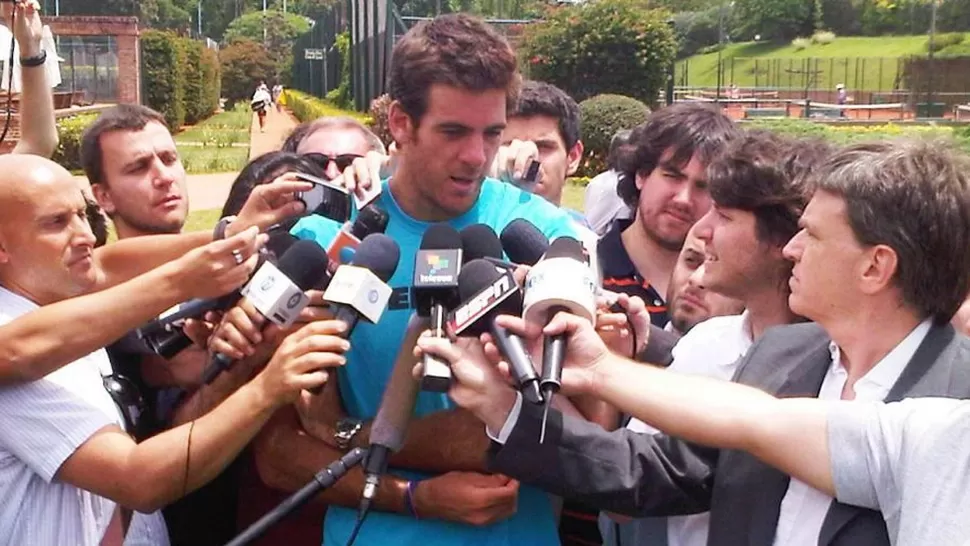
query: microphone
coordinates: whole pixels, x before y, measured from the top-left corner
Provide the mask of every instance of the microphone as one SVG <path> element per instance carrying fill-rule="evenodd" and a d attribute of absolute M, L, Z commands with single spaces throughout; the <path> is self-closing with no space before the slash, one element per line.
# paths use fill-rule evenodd
<path fill-rule="evenodd" d="M 447 312 L 457 306 L 461 301 L 458 292 L 458 276 L 461 269 L 462 257 L 462 242 L 459 233 L 447 224 L 440 223 L 431 226 L 425 233 L 416 256 L 411 295 L 418 317 L 430 317 L 431 334 L 436 337 L 445 337 L 446 333 L 444 329 Z M 426 391 L 447 392 L 451 381 L 451 371 L 447 363 L 436 357 L 425 354 L 421 387 Z"/>
<path fill-rule="evenodd" d="M 477 259 L 466 263 L 459 275 L 459 290 L 463 303 L 451 313 L 448 324 L 450 331 L 459 336 L 478 336 L 486 331 L 490 333 L 499 349 L 510 365 L 511 371 L 525 399 L 534 404 L 541 403 L 540 384 L 534 366 L 521 338 L 495 323 L 495 317 L 504 314 L 518 314 L 522 312 L 523 298 L 522 293 L 510 270 L 498 269 L 485 259 Z"/>
<path fill-rule="evenodd" d="M 375 233 L 364 238 L 357 250 L 351 264 L 342 265 L 337 268 L 325 293 L 324 298 L 335 318 L 348 325 L 342 337 L 349 338 L 353 330 L 361 318 L 373 324 L 379 321 L 391 296 L 392 290 L 386 283 L 393 275 L 398 265 L 401 250 L 395 241 L 381 233 Z M 318 395 L 322 386 L 310 391 Z"/>
<path fill-rule="evenodd" d="M 163 313 L 137 330 L 136 335 L 151 352 L 169 360 L 191 345 L 192 341 L 184 334 L 182 327 L 186 319 L 203 317 L 208 311 L 222 311 L 230 308 L 238 302 L 242 294 L 237 290 L 221 297 L 208 299 L 195 299 L 184 302 Z M 297 239 L 286 231 L 272 231 L 265 246 L 259 252 L 259 266 L 267 260 L 275 262 Z"/>
<path fill-rule="evenodd" d="M 468 263 L 474 260 L 483 259 L 488 261 L 497 267 L 514 270 L 516 265 L 503 259 L 504 254 L 501 242 L 493 229 L 488 225 L 479 223 L 465 227 L 460 233 L 462 241 L 463 259 L 464 263 Z"/>
<path fill-rule="evenodd" d="M 362 208 L 354 221 L 345 223 L 341 229 L 331 242 L 327 251 L 330 262 L 330 272 L 332 273 L 342 264 L 350 263 L 353 258 L 353 253 L 365 237 L 374 233 L 384 233 L 389 220 L 388 214 L 376 205 L 372 203 Z"/>
<path fill-rule="evenodd" d="M 546 326 L 558 312 L 568 312 L 594 322 L 595 318 L 597 285 L 594 276 L 586 261 L 584 248 L 578 240 L 568 237 L 560 237 L 554 241 L 545 255 L 528 273 L 525 281 L 524 316 L 526 321 Z M 542 371 L 540 385 L 545 405 L 539 443 L 544 441 L 546 420 L 553 396 L 559 390 L 566 343 L 565 334 L 544 337 Z"/>
<path fill-rule="evenodd" d="M 273 323 L 283 327 L 290 326 L 310 301 L 304 292 L 313 287 L 326 272 L 328 260 L 327 254 L 316 242 L 307 240 L 298 240 L 280 258 L 278 267 L 268 261 L 259 268 L 244 288 L 241 293 L 256 309 L 261 315 Z M 210 384 L 224 370 L 228 368 L 232 360 L 225 355 L 218 353 L 213 356 L 211 364 L 206 370 L 204 376 L 205 383 Z"/>
<path fill-rule="evenodd" d="M 549 248 L 549 242 L 545 235 L 533 224 L 527 220 L 521 218 L 512 221 L 503 229 L 500 238 L 501 244 L 506 254 L 513 263 L 532 266 L 538 262 Z"/>

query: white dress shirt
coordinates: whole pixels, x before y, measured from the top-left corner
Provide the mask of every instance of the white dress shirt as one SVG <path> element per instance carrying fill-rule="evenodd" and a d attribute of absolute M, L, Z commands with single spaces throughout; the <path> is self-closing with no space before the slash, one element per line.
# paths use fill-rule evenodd
<path fill-rule="evenodd" d="M 817 546 L 821 528 L 833 498 L 795 479 L 791 479 L 789 487 L 782 502 L 774 542 L 775 546 Z M 860 401 L 880 401 L 884 400 L 929 331 L 932 320 L 926 319 L 915 328 L 903 340 L 852 386 L 856 399 Z M 847 380 L 847 370 L 842 366 L 840 348 L 834 342 L 830 344 L 832 361 L 821 387 L 818 398 L 824 400 L 840 400 Z"/>

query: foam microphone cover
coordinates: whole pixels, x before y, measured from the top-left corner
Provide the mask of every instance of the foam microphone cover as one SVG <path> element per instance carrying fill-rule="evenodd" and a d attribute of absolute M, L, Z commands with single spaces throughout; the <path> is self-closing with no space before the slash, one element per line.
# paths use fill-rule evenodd
<path fill-rule="evenodd" d="M 313 287 L 325 275 L 329 259 L 325 250 L 316 242 L 308 240 L 298 240 L 289 247 L 278 260 L 277 268 L 302 290 L 307 290 Z"/>
<path fill-rule="evenodd" d="M 459 232 L 449 225 L 443 223 L 439 223 L 433 225 L 426 230 L 422 238 L 420 246 L 420 250 L 431 250 L 458 249 L 462 249 L 462 240 Z"/>
<path fill-rule="evenodd" d="M 522 265 L 535 265 L 542 257 L 549 247 L 548 239 L 535 225 L 524 219 L 515 219 L 503 229 L 500 238 L 503 249 L 511 262 Z"/>
<path fill-rule="evenodd" d="M 464 263 L 468 263 L 476 259 L 486 258 L 503 259 L 503 246 L 494 230 L 486 224 L 473 224 L 463 229 L 460 234 L 462 240 L 463 258 Z"/>
<path fill-rule="evenodd" d="M 382 233 L 372 233 L 363 239 L 353 258 L 352 265 L 368 269 L 386 284 L 393 275 L 398 265 L 400 257 L 400 248 L 394 240 Z"/>

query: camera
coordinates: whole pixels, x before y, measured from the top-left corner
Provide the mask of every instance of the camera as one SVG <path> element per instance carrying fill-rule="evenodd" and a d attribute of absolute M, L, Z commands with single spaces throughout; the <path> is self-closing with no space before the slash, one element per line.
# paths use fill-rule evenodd
<path fill-rule="evenodd" d="M 317 177 L 303 173 L 295 173 L 298 179 L 314 184 L 313 188 L 305 192 L 298 192 L 296 198 L 305 204 L 305 214 L 316 214 L 326 217 L 339 223 L 345 223 L 351 218 L 352 198 L 349 192 L 343 187 Z"/>

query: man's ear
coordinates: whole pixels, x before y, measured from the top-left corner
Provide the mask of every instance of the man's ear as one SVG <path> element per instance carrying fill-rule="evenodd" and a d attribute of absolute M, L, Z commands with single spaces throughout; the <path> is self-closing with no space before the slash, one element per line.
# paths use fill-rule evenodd
<path fill-rule="evenodd" d="M 399 101 L 395 100 L 390 104 L 388 112 L 388 126 L 394 141 L 399 149 L 407 145 L 413 139 L 413 135 L 416 125 L 409 114 L 406 113 Z"/>
<path fill-rule="evenodd" d="M 116 209 L 110 190 L 104 183 L 95 183 L 91 185 L 92 195 L 104 212 L 109 216 L 115 213 Z"/>
<path fill-rule="evenodd" d="M 566 175 L 571 176 L 575 174 L 582 161 L 584 150 L 584 146 L 582 141 L 578 140 L 572 148 L 567 151 L 567 166 Z"/>

